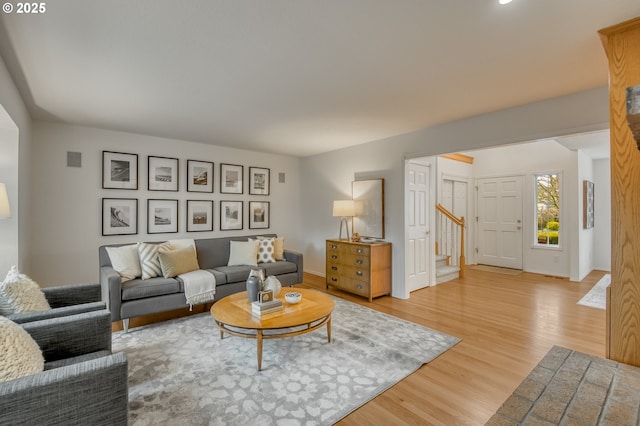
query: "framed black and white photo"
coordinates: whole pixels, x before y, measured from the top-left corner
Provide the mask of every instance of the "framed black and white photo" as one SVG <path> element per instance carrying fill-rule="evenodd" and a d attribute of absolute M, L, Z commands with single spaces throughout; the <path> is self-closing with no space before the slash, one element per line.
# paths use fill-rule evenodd
<path fill-rule="evenodd" d="M 220 201 L 220 231 L 233 230 L 243 230 L 243 201 Z"/>
<path fill-rule="evenodd" d="M 132 235 L 137 234 L 138 216 L 138 200 L 125 198 L 102 198 L 102 236 L 119 235 Z"/>
<path fill-rule="evenodd" d="M 147 234 L 162 233 L 178 233 L 178 200 L 156 199 L 149 199 L 147 202 Z"/>
<path fill-rule="evenodd" d="M 249 229 L 264 229 L 269 228 L 270 206 L 270 202 L 256 201 L 249 201 Z"/>
<path fill-rule="evenodd" d="M 249 167 L 249 195 L 270 195 L 270 169 L 267 168 Z"/>
<path fill-rule="evenodd" d="M 594 183 L 587 180 L 583 180 L 583 229 L 590 229 L 594 227 Z"/>
<path fill-rule="evenodd" d="M 150 156 L 148 158 L 148 189 L 154 191 L 179 191 L 179 178 L 178 176 L 179 162 L 177 158 L 173 158 Z"/>
<path fill-rule="evenodd" d="M 220 192 L 227 194 L 243 194 L 243 180 L 244 166 L 228 164 L 220 164 Z"/>
<path fill-rule="evenodd" d="M 134 154 L 106 151 L 102 151 L 102 166 L 103 170 L 102 189 L 113 189 L 138 190 L 138 155 Z"/>
<path fill-rule="evenodd" d="M 211 193 L 214 191 L 213 180 L 213 171 L 214 163 L 205 161 L 187 160 L 187 192 L 200 192 Z"/>
<path fill-rule="evenodd" d="M 187 232 L 192 232 L 213 231 L 213 201 L 203 200 L 187 200 Z"/>

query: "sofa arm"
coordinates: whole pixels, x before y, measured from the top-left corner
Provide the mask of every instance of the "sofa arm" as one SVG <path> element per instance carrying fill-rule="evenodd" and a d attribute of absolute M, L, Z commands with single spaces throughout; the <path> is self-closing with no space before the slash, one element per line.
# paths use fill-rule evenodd
<path fill-rule="evenodd" d="M 102 266 L 100 269 L 100 282 L 102 294 L 102 300 L 106 301 L 107 307 L 111 313 L 112 321 L 117 321 L 122 319 L 120 315 L 121 311 L 121 288 L 122 284 L 120 275 L 110 266 Z"/>
<path fill-rule="evenodd" d="M 92 283 L 90 284 L 81 284 L 69 285 L 45 288 L 42 289 L 50 306 L 55 308 L 88 303 L 99 302 L 101 301 L 101 288 L 99 283 Z"/>
<path fill-rule="evenodd" d="M 93 303 L 87 303 L 76 305 L 56 308 L 49 310 L 26 313 L 13 314 L 6 317 L 18 324 L 66 316 L 82 313 L 102 310 L 106 309 L 106 302 L 95 302 Z"/>
<path fill-rule="evenodd" d="M 297 267 L 297 283 L 302 283 L 304 274 L 303 273 L 303 254 L 301 253 L 288 250 L 284 250 L 285 260 L 291 262 L 296 263 Z"/>
<path fill-rule="evenodd" d="M 47 371 L 0 383 L 0 425 L 78 425 L 82 424 L 101 425 L 126 425 L 128 420 L 128 403 L 127 358 L 124 352 L 115 354 Z"/>
<path fill-rule="evenodd" d="M 21 324 L 22 328 L 26 330 L 38 344 L 43 353 L 45 361 L 52 361 L 104 350 L 111 351 L 112 346 L 111 331 L 111 316 L 109 311 L 103 310 Z"/>

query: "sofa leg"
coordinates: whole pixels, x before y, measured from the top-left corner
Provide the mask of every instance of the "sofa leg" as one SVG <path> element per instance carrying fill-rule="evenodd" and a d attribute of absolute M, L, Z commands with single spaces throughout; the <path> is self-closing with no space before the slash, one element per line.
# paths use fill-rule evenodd
<path fill-rule="evenodd" d="M 123 329 L 125 333 L 127 333 L 129 329 L 129 319 L 124 319 L 122 320 L 123 324 Z"/>

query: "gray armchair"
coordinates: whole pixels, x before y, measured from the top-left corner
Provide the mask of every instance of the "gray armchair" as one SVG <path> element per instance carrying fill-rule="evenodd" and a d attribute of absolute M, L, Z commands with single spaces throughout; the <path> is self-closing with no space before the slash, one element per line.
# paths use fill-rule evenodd
<path fill-rule="evenodd" d="M 52 309 L 50 310 L 27 313 L 15 314 L 6 317 L 19 324 L 53 318 L 106 309 L 106 303 L 101 301 L 101 287 L 99 283 L 93 284 L 78 284 L 44 288 L 42 289 L 48 302 Z"/>
<path fill-rule="evenodd" d="M 45 371 L 13 380 L 0 383 L 0 425 L 126 425 L 128 420 L 127 358 L 125 353 L 111 354 L 111 316 L 109 311 L 103 310 L 25 323 L 21 325 L 36 341 L 42 350 L 45 360 Z"/>

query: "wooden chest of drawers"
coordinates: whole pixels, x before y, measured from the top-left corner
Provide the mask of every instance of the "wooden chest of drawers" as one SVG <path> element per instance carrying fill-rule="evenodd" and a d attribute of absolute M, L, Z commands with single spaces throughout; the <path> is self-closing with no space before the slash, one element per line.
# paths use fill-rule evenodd
<path fill-rule="evenodd" d="M 336 288 L 366 297 L 372 302 L 373 297 L 391 294 L 391 243 L 382 242 L 376 243 L 356 243 L 343 240 L 326 240 L 326 287 L 332 286 Z"/>

